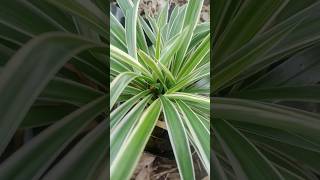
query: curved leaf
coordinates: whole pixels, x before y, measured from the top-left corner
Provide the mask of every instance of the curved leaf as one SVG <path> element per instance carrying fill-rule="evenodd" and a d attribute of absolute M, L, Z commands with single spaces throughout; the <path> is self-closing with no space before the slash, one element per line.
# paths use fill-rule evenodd
<path fill-rule="evenodd" d="M 160 114 L 161 108 L 161 104 L 159 100 L 153 102 L 143 114 L 138 123 L 133 131 L 127 139 L 125 144 L 124 144 L 116 157 L 111 165 L 110 170 L 110 179 L 113 180 L 123 179 L 124 180 L 129 179 L 134 170 L 135 166 L 138 162 L 140 156 L 149 138 L 158 118 Z"/>
<path fill-rule="evenodd" d="M 275 167 L 272 166 L 272 165 L 254 145 L 244 136 L 228 123 L 226 121 L 218 119 L 214 119 L 212 122 L 215 130 L 215 134 L 219 140 L 223 147 L 228 157 L 232 164 L 232 166 L 238 179 L 278 179 L 284 180 L 284 179 Z"/>
<path fill-rule="evenodd" d="M 1 154 L 32 104 L 53 75 L 74 55 L 83 50 L 95 47 L 104 47 L 104 45 L 98 44 L 95 43 L 77 36 L 63 33 L 50 33 L 38 37 L 30 41 L 13 56 L 6 65 L 2 72 L 0 84 L 0 93 L 2 97 L 0 104 L 0 151 Z M 15 112 L 19 109 L 19 113 Z M 15 118 L 15 122 L 11 120 Z M 38 86 L 34 86 L 35 83 Z"/>
<path fill-rule="evenodd" d="M 121 94 L 122 92 L 126 87 L 134 78 L 138 77 L 139 76 L 135 73 L 131 72 L 125 72 L 119 75 L 111 82 L 110 87 L 110 109 L 112 109 L 118 98 Z"/>
<path fill-rule="evenodd" d="M 90 121 L 100 114 L 105 111 L 106 103 L 107 99 L 105 96 L 97 99 L 85 105 L 62 119 L 57 123 L 51 126 L 43 132 L 38 136 L 32 139 L 29 143 L 25 145 L 21 148 L 12 156 L 5 161 L 0 167 L 0 179 L 22 179 L 26 177 L 37 179 L 41 177 L 44 172 L 60 153 L 71 141 L 82 130 L 90 123 Z"/>
<path fill-rule="evenodd" d="M 195 179 L 194 170 L 190 148 L 189 142 L 187 138 L 186 130 L 184 126 L 180 116 L 175 106 L 170 100 L 163 96 L 160 97 L 163 109 L 164 116 L 170 139 L 171 145 L 172 145 L 176 161 L 179 169 L 180 175 L 182 179 Z"/>

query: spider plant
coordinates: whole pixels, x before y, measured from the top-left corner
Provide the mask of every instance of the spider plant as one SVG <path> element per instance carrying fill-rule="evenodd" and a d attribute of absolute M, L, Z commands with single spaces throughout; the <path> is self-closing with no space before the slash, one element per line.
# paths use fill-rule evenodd
<path fill-rule="evenodd" d="M 110 77 L 112 81 L 110 85 L 110 176 L 111 180 L 120 180 L 129 179 L 156 125 L 165 128 L 168 133 L 181 179 L 195 179 L 194 167 L 192 153 L 196 151 L 209 175 L 210 167 L 209 99 L 209 88 L 210 62 L 209 58 L 210 36 L 209 23 L 198 23 L 203 0 L 191 0 L 184 6 L 176 6 L 169 14 L 169 3 L 166 4 L 157 17 L 148 16 L 143 17 L 138 14 L 139 0 L 132 1 L 128 0 L 118 0 L 117 2 L 125 17 L 125 27 L 110 13 L 111 34 L 110 55 L 111 59 L 110 66 Z"/>
<path fill-rule="evenodd" d="M 213 178 L 220 180 L 239 179 L 274 179 L 317 180 L 320 174 L 320 114 L 309 107 L 317 107 L 320 101 L 320 88 L 319 84 L 320 78 L 319 63 L 320 41 L 320 2 L 316 0 L 301 1 L 289 0 L 270 0 L 266 1 L 246 0 L 214 0 L 213 5 L 213 34 L 211 83 L 212 103 L 212 140 L 213 144 L 211 156 Z"/>
<path fill-rule="evenodd" d="M 104 114 L 108 109 L 107 98 L 106 94 L 108 73 L 106 71 L 108 64 L 106 52 L 106 46 L 109 35 L 106 21 L 108 4 L 103 0 L 89 1 L 57 0 L 3 0 L 0 7 L 0 137 L 0 152 L 1 156 L 0 173 L 0 180 L 43 179 L 108 179 L 108 170 L 105 164 L 108 146 L 106 139 L 108 134 L 107 124 Z"/>

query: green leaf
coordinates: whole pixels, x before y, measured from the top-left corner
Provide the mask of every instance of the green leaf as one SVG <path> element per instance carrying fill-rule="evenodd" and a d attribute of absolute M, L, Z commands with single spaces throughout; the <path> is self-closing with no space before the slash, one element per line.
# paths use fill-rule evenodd
<path fill-rule="evenodd" d="M 256 63 L 257 59 L 269 51 L 278 43 L 292 31 L 296 26 L 295 24 L 294 26 L 290 26 L 286 28 L 280 29 L 282 30 L 278 32 L 273 34 L 266 34 L 265 36 L 261 36 L 255 41 L 251 41 L 251 45 L 250 43 L 246 48 L 246 51 L 242 51 L 246 53 L 246 54 L 235 60 L 229 65 L 228 65 L 220 71 L 219 70 L 214 74 L 215 84 L 213 84 L 213 91 L 215 91 L 224 86 L 229 82 L 241 74 L 245 70 L 251 66 Z M 236 57 L 231 57 L 231 59 L 233 59 L 238 56 L 234 56 Z M 227 63 L 231 60 L 226 60 Z"/>
<path fill-rule="evenodd" d="M 198 64 L 200 64 L 203 58 L 209 53 L 210 47 L 210 34 L 206 36 L 198 47 L 187 60 L 186 60 L 184 65 L 179 72 L 177 78 L 180 79 L 185 76 L 191 72 L 196 68 Z"/>
<path fill-rule="evenodd" d="M 122 92 L 130 82 L 134 79 L 138 77 L 139 76 L 135 73 L 131 72 L 125 72 L 119 75 L 111 82 L 110 87 L 110 109 L 112 109 L 118 98 L 121 94 Z"/>
<path fill-rule="evenodd" d="M 0 152 L 2 152 L 9 142 L 15 131 L 37 97 L 44 88 L 48 82 L 54 75 L 72 56 L 81 51 L 89 48 L 98 47 L 103 47 L 103 45 L 86 40 L 73 35 L 62 33 L 48 33 L 50 34 L 45 34 L 34 39 L 25 45 L 11 58 L 2 71 L 0 85 L 0 93 L 2 97 L 0 104 L 0 140 Z M 20 109 L 18 114 L 15 109 Z M 37 83 L 37 87 L 33 85 Z M 15 122 L 11 120 L 15 118 Z"/>
<path fill-rule="evenodd" d="M 250 134 L 267 138 L 271 140 L 298 147 L 308 150 L 313 151 L 320 151 L 320 143 L 310 138 L 308 139 L 304 136 L 293 133 L 287 130 L 278 129 L 274 128 L 270 128 L 265 126 L 261 126 L 253 124 L 240 122 L 232 122 L 232 125 L 243 132 L 245 134 Z"/>
<path fill-rule="evenodd" d="M 171 61 L 172 61 L 174 55 L 178 52 L 182 45 L 184 41 L 184 40 L 187 36 L 187 32 L 189 28 L 187 27 L 185 30 L 175 37 L 174 38 L 164 49 L 162 49 L 160 58 L 159 59 L 160 62 L 167 67 L 169 66 Z"/>
<path fill-rule="evenodd" d="M 182 89 L 183 88 L 187 87 L 187 86 L 200 80 L 210 76 L 210 71 L 209 73 L 210 68 L 210 64 L 206 64 L 199 68 L 195 71 L 191 73 L 190 73 L 184 77 L 179 81 L 171 88 L 167 91 L 167 93 L 171 93 L 176 92 Z"/>
<path fill-rule="evenodd" d="M 21 148 L 12 156 L 5 161 L 0 167 L 0 179 L 19 179 L 27 177 L 38 179 L 55 159 L 75 136 L 89 124 L 91 120 L 106 110 L 105 103 L 107 101 L 107 97 L 103 96 L 91 102 L 70 114 L 62 119 L 57 123 L 51 126 L 29 142 Z M 26 166 L 27 162 L 30 165 Z"/>
<path fill-rule="evenodd" d="M 158 64 L 160 67 L 162 71 L 164 76 L 168 79 L 171 84 L 171 85 L 176 83 L 176 81 L 174 77 L 168 68 L 165 66 L 160 62 Z"/>
<path fill-rule="evenodd" d="M 264 88 L 249 90 L 245 90 L 238 93 L 232 94 L 229 96 L 232 97 L 249 99 L 258 100 L 271 100 L 290 101 L 311 102 L 320 102 L 320 98 L 319 94 L 320 90 L 320 86 L 318 85 L 313 85 L 307 86 L 294 86 L 280 87 L 268 88 Z"/>
<path fill-rule="evenodd" d="M 158 30 L 157 35 L 156 41 L 156 45 L 155 58 L 158 60 L 160 60 L 161 51 L 162 47 L 161 34 L 160 30 Z"/>
<path fill-rule="evenodd" d="M 141 25 L 144 31 L 149 39 L 152 43 L 153 44 L 155 44 L 156 41 L 155 32 L 153 32 L 151 28 L 148 24 L 145 19 L 140 16 L 139 15 L 139 19 L 141 23 Z"/>
<path fill-rule="evenodd" d="M 183 28 L 186 29 L 187 29 L 185 33 L 186 35 L 184 39 L 183 38 L 183 42 L 177 53 L 176 61 L 175 72 L 174 74 L 177 74 L 183 63 L 183 59 L 187 51 L 189 46 L 192 39 L 194 29 L 195 29 L 199 19 L 201 10 L 204 0 L 190 0 L 189 2 L 188 0 L 187 8 L 185 13 L 183 22 L 184 22 Z"/>
<path fill-rule="evenodd" d="M 111 112 L 110 117 L 110 127 L 112 130 L 114 126 L 119 123 L 119 122 L 124 116 L 132 107 L 133 105 L 137 103 L 140 99 L 149 94 L 149 91 L 144 91 L 136 95 L 129 99 L 127 99 L 127 101 L 121 104 L 121 105 Z"/>
<path fill-rule="evenodd" d="M 188 101 L 192 102 L 196 104 L 203 105 L 209 108 L 210 106 L 210 99 L 207 97 L 193 94 L 177 92 L 176 93 L 168 94 L 164 95 L 168 98 L 171 99 L 176 99 Z"/>
<path fill-rule="evenodd" d="M 146 17 L 149 22 L 152 29 L 154 33 L 157 33 L 159 30 L 159 28 L 156 22 L 156 19 L 151 17 L 149 16 L 151 15 L 146 14 Z"/>
<path fill-rule="evenodd" d="M 216 153 L 212 150 L 210 151 L 213 151 L 210 155 L 211 155 L 211 162 L 210 160 L 212 168 L 211 169 L 213 173 L 212 172 L 212 177 L 217 179 L 226 180 L 227 180 L 227 177 L 223 169 L 223 167 L 219 161 L 216 155 Z"/>
<path fill-rule="evenodd" d="M 59 29 L 49 22 L 42 16 L 37 12 L 33 11 L 26 3 L 27 2 L 19 1 L 5 1 L 0 8 L 0 13 L 1 11 L 0 18 L 2 22 L 2 23 L 25 35 L 29 36 L 27 37 L 32 37 L 39 34 L 51 31 L 55 31 L 59 30 Z M 19 41 L 23 40 L 24 39 L 19 39 Z M 22 36 L 20 35 L 20 37 L 24 37 Z M 19 38 L 19 35 L 18 37 L 15 38 Z M 33 25 L 36 24 L 38 25 Z"/>
<path fill-rule="evenodd" d="M 157 21 L 158 27 L 163 27 L 167 24 L 168 20 L 169 4 L 166 0 L 164 3 L 164 4 L 163 8 L 162 8 L 158 18 Z"/>
<path fill-rule="evenodd" d="M 236 177 L 239 179 L 285 179 L 281 175 L 277 170 L 257 148 L 244 136 L 227 122 L 223 120 L 217 119 L 212 120 L 214 131 L 215 129 L 215 134 L 222 145 L 227 155 L 229 160 L 230 160 L 235 171 Z"/>
<path fill-rule="evenodd" d="M 319 168 L 319 163 L 316 163 L 320 160 L 319 156 L 320 152 L 318 151 L 309 150 L 288 144 L 282 143 L 275 141 L 270 140 L 266 138 L 264 138 L 260 136 L 256 136 L 252 137 L 253 136 L 246 134 L 253 140 L 258 141 L 263 145 L 273 149 L 276 149 L 279 154 L 287 158 L 292 161 L 299 161 L 302 166 L 303 163 L 303 166 L 308 167 L 308 169 L 312 170 L 316 172 Z M 299 155 L 303 154 L 303 156 Z"/>
<path fill-rule="evenodd" d="M 195 179 L 193 163 L 189 142 L 187 138 L 186 130 L 184 126 L 180 116 L 175 106 L 170 100 L 163 96 L 160 97 L 162 103 L 163 111 L 170 139 L 171 144 L 173 148 L 174 153 L 177 163 L 181 178 L 184 179 Z"/>
<path fill-rule="evenodd" d="M 46 179 L 51 180 L 62 179 L 60 180 L 77 179 L 83 179 L 90 180 L 94 175 L 99 168 L 98 166 L 102 163 L 106 163 L 104 157 L 107 156 L 107 152 L 104 150 L 109 146 L 105 138 L 108 137 L 106 128 L 107 124 L 105 119 L 105 121 L 101 123 L 95 128 L 87 135 L 57 164 L 53 168 L 50 172 L 43 177 Z M 83 164 L 80 167 L 79 164 Z"/>
<path fill-rule="evenodd" d="M 180 6 L 179 8 L 179 6 L 175 6 L 171 12 L 170 16 L 168 17 L 169 19 L 168 26 L 168 30 L 167 34 L 169 39 L 171 38 L 170 34 L 170 30 L 172 29 L 174 21 L 175 21 L 179 13 Z"/>
<path fill-rule="evenodd" d="M 288 3 L 288 1 L 276 0 L 271 0 L 262 2 L 251 0 L 244 2 L 235 16 L 232 20 L 232 22 L 224 31 L 223 35 L 219 37 L 213 51 L 215 55 L 216 59 L 216 63 L 220 63 L 228 55 L 242 46 L 246 43 L 250 41 L 258 32 L 262 30 L 265 25 L 276 16 L 279 11 Z M 259 16 L 261 18 L 255 18 Z"/>
<path fill-rule="evenodd" d="M 290 18 L 265 33 L 269 33 L 272 34 L 280 31 L 286 27 L 291 26 L 289 25 L 297 24 L 297 26 L 292 32 L 288 34 L 288 36 L 281 41 L 269 52 L 262 57 L 251 67 L 243 72 L 238 79 L 243 79 L 260 71 L 264 69 L 272 64 L 280 61 L 284 58 L 291 56 L 305 48 L 315 45 L 319 41 L 320 35 L 318 30 L 319 28 L 319 22 L 320 20 L 318 14 L 320 7 L 320 3 L 318 2 L 312 5 L 304 10 L 298 13 L 297 15 Z"/>
<path fill-rule="evenodd" d="M 130 135 L 127 139 L 125 144 L 124 144 L 116 157 L 111 165 L 110 170 L 110 180 L 116 180 L 121 179 L 125 180 L 130 178 L 138 161 L 143 150 L 156 124 L 156 122 L 160 114 L 161 108 L 161 104 L 159 100 L 153 102 L 143 114 L 136 126 Z"/>
<path fill-rule="evenodd" d="M 210 175 L 210 137 L 209 130 L 205 128 L 205 126 L 192 109 L 186 105 L 183 101 L 176 101 L 184 117 L 184 121 L 188 130 L 190 133 L 195 145 L 199 155 L 203 161 L 203 165 L 204 164 L 208 174 Z"/>
<path fill-rule="evenodd" d="M 87 103 L 91 100 L 96 98 L 102 95 L 103 93 L 92 88 L 76 82 L 63 78 L 53 78 L 46 86 L 39 96 L 40 98 L 51 99 L 57 101 L 64 102 L 72 104 L 79 106 Z"/>
<path fill-rule="evenodd" d="M 227 25 L 231 23 L 232 19 L 235 15 L 237 12 L 242 1 L 224 0 L 216 0 L 215 2 L 215 6 L 213 6 L 212 15 L 211 13 L 212 21 L 212 26 L 214 31 L 213 36 L 213 43 L 215 44 L 217 40 L 217 38 L 222 36 L 222 34 L 225 29 Z"/>
<path fill-rule="evenodd" d="M 64 104 L 63 105 L 59 104 L 60 105 L 34 105 L 29 111 L 20 125 L 19 128 L 31 128 L 38 127 L 54 123 L 60 120 L 65 116 L 69 114 L 73 111 L 77 109 L 76 108 L 72 106 L 68 106 Z M 47 115 L 50 114 L 50 116 Z"/>
<path fill-rule="evenodd" d="M 147 44 L 147 40 L 145 34 L 145 32 L 143 30 L 142 24 L 140 20 L 141 19 L 137 19 L 137 41 L 138 45 L 137 47 L 148 53 L 149 53 L 149 49 Z"/>
<path fill-rule="evenodd" d="M 320 138 L 320 126 L 319 122 L 320 116 L 317 114 L 304 111 L 279 105 L 265 103 L 261 103 L 248 100 L 235 99 L 227 98 L 215 98 L 213 102 L 216 106 L 213 106 L 214 116 L 220 118 L 231 120 L 251 123 L 253 124 L 276 128 L 282 128 L 287 130 L 308 136 L 316 138 Z M 257 118 L 260 121 L 256 121 Z"/>
<path fill-rule="evenodd" d="M 247 88 L 262 88 L 266 87 L 285 86 L 296 86 L 313 84 L 319 82 L 319 77 L 317 69 L 320 67 L 320 62 L 319 64 L 318 58 L 320 54 L 319 49 L 320 49 L 320 45 L 316 45 L 307 49 L 293 56 L 283 63 L 278 66 L 270 72 L 264 74 L 264 75 L 247 86 Z"/>
<path fill-rule="evenodd" d="M 117 0 L 117 2 L 119 5 L 124 15 L 126 16 L 126 13 L 128 9 L 132 9 L 134 5 L 133 4 L 131 0 Z"/>
<path fill-rule="evenodd" d="M 110 138 L 110 162 L 112 163 L 114 159 L 117 155 L 121 149 L 121 145 L 126 142 L 125 141 L 126 137 L 128 137 L 134 128 L 137 122 L 140 118 L 147 104 L 150 100 L 151 99 L 151 95 L 149 95 L 141 100 L 138 104 L 131 109 L 125 117 L 121 119 L 121 120 L 117 125 L 117 126 L 111 129 Z"/>
<path fill-rule="evenodd" d="M 126 16 L 127 18 L 125 27 L 126 33 L 126 39 L 128 50 L 129 55 L 135 59 L 139 59 L 137 57 L 137 27 L 138 9 L 140 0 L 138 0 L 135 4 L 134 2 L 133 8 L 127 9 L 126 12 Z"/>
<path fill-rule="evenodd" d="M 183 27 L 184 18 L 186 10 L 186 5 L 181 6 L 183 7 L 177 7 L 179 8 L 179 12 L 177 16 L 174 20 L 172 25 L 169 31 L 169 37 L 170 39 L 175 36 L 182 31 Z"/>
<path fill-rule="evenodd" d="M 114 59 L 127 64 L 140 71 L 145 74 L 150 75 L 150 74 L 138 61 L 127 54 L 118 48 L 112 45 L 110 45 L 110 54 L 111 58 L 115 58 Z"/>
<path fill-rule="evenodd" d="M 109 34 L 105 27 L 106 27 L 106 24 L 103 19 L 100 18 L 93 12 L 89 10 L 81 4 L 79 2 L 70 0 L 47 0 L 51 3 L 56 6 L 73 14 L 81 18 L 87 22 L 88 24 L 92 25 L 91 27 L 93 28 L 103 36 L 105 37 L 109 37 Z"/>
<path fill-rule="evenodd" d="M 47 1 L 39 0 L 31 0 L 27 2 L 26 3 L 25 1 L 26 5 L 32 8 L 34 12 L 37 12 L 38 10 L 39 16 L 40 16 L 46 19 L 46 21 L 52 24 L 58 28 L 62 30 L 67 32 L 76 33 L 77 31 L 74 23 L 71 16 L 68 14 L 67 14 L 57 7 L 56 7 L 52 5 Z"/>
<path fill-rule="evenodd" d="M 139 50 L 138 53 L 141 58 L 142 61 L 150 67 L 150 68 L 154 73 L 158 79 L 163 82 L 164 85 L 164 77 L 161 71 L 161 70 L 153 59 L 147 54 L 141 50 Z"/>
<path fill-rule="evenodd" d="M 211 71 L 212 75 L 210 80 L 211 88 L 212 105 L 210 111 L 205 106 L 185 101 L 197 115 L 208 118 L 206 114 L 211 112 L 211 124 L 214 129 L 212 145 L 214 156 L 214 163 L 213 178 L 218 179 L 281 179 L 277 177 L 269 177 L 268 167 L 258 167 L 263 161 L 272 166 L 271 172 L 276 169 L 278 176 L 280 173 L 283 179 L 306 179 L 315 180 L 319 174 L 319 149 L 320 145 L 319 122 L 320 116 L 316 109 L 318 101 L 319 64 L 317 60 L 319 52 L 319 41 L 320 3 L 315 0 L 298 1 L 278 0 L 259 2 L 252 0 L 241 1 L 225 0 L 215 0 L 211 19 L 213 24 L 212 46 L 213 52 L 209 55 L 214 59 Z M 202 35 L 199 33 L 192 36 L 192 44 L 188 48 L 187 59 L 191 56 L 194 49 L 199 46 Z M 179 91 L 200 94 L 202 85 L 197 82 Z M 252 147 L 264 160 L 254 159 Z M 209 56 L 206 56 L 195 71 L 209 61 Z M 197 25 L 197 31 L 201 32 L 201 28 Z M 257 176 L 250 177 L 246 174 L 252 174 Z M 259 173 L 267 173 L 267 175 L 259 175 Z M 241 143 L 247 142 L 248 147 Z M 178 77 L 178 83 L 182 81 Z"/>
<path fill-rule="evenodd" d="M 114 37 L 118 39 L 123 45 L 125 45 L 126 39 L 126 34 L 125 30 L 121 24 L 111 12 L 110 15 L 110 31 Z"/>

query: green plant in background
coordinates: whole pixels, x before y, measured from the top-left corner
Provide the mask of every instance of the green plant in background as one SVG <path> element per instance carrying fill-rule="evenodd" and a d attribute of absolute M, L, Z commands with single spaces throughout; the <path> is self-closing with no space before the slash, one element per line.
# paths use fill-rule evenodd
<path fill-rule="evenodd" d="M 209 90 L 210 60 L 209 56 L 210 38 L 209 23 L 198 23 L 199 15 L 204 0 L 192 0 L 182 7 L 175 7 L 170 16 L 168 2 L 157 17 L 150 17 L 142 18 L 138 13 L 139 0 L 134 1 L 124 0 L 118 0 L 117 2 L 125 16 L 125 27 L 111 14 L 111 37 L 110 54 L 111 58 L 110 75 L 111 82 L 110 87 L 110 107 L 111 111 L 110 120 L 110 171 L 112 180 L 129 179 L 132 174 L 157 122 L 165 121 L 166 126 L 180 174 L 182 179 L 195 179 L 194 168 L 191 152 L 191 144 L 197 153 L 209 175 L 210 167 L 209 98 Z"/>
<path fill-rule="evenodd" d="M 5 180 L 44 179 L 108 179 L 106 161 L 108 145 L 106 139 L 108 131 L 104 113 L 107 109 L 107 98 L 106 94 L 108 73 L 106 70 L 108 65 L 106 52 L 109 35 L 106 22 L 108 3 L 102 0 L 90 1 L 56 0 L 28 0 L 24 1 L 16 0 L 3 0 L 0 9 L 0 152 L 1 156 L 0 173 L 0 179 Z"/>
<path fill-rule="evenodd" d="M 301 1 L 270 0 L 266 1 L 248 0 L 244 1 L 232 0 L 214 0 L 213 5 L 213 26 L 212 73 L 212 107 L 213 115 L 211 123 L 213 130 L 212 168 L 213 172 L 212 177 L 219 180 L 234 179 L 248 179 L 252 180 L 261 179 L 278 179 L 317 180 L 320 174 L 320 115 L 309 107 L 317 107 L 320 100 L 320 88 L 318 84 L 320 80 L 319 62 L 320 18 L 320 2 L 315 0 Z"/>

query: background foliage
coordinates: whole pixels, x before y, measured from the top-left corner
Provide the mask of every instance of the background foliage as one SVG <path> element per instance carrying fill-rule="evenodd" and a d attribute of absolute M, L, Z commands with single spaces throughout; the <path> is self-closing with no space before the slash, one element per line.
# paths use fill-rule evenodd
<path fill-rule="evenodd" d="M 109 37 L 106 11 L 108 7 L 106 1 L 99 0 L 91 1 L 55 0 L 2 0 L 0 9 L 0 144 L 1 163 L 0 168 L 0 179 L 6 180 L 37 179 L 108 179 L 108 169 L 106 165 L 108 144 L 106 140 L 108 133 L 105 114 L 107 110 L 107 98 L 106 94 L 108 74 L 107 70 L 108 64 L 106 51 Z"/>
<path fill-rule="evenodd" d="M 315 180 L 319 178 L 320 171 L 320 116 L 315 107 L 318 107 L 319 100 L 319 76 L 320 2 L 316 0 L 301 1 L 289 0 L 275 0 L 263 1 L 247 0 L 243 1 L 235 0 L 215 0 L 213 4 L 213 30 L 211 79 L 212 107 L 211 125 L 213 129 L 211 161 L 212 165 L 212 176 L 217 179 L 310 179 Z"/>

